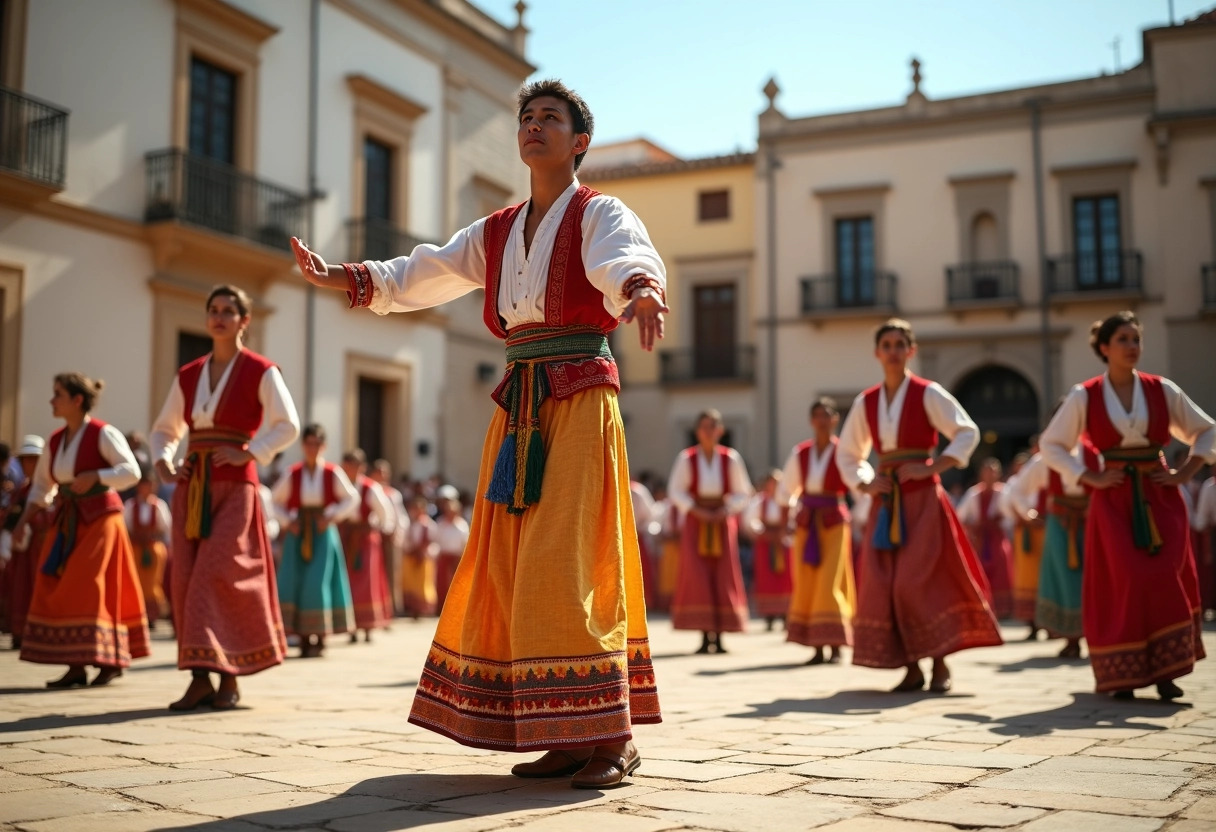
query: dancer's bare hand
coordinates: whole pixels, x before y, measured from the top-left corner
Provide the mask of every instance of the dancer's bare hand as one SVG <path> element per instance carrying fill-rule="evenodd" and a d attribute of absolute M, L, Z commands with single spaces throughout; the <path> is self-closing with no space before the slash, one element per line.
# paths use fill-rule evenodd
<path fill-rule="evenodd" d="M 346 290 L 347 286 L 345 271 L 341 266 L 329 266 L 320 255 L 312 251 L 298 237 L 291 237 L 291 245 L 299 270 L 307 281 L 321 288 Z"/>
<path fill-rule="evenodd" d="M 215 450 L 211 456 L 217 465 L 240 466 L 245 464 L 253 459 L 253 455 L 245 449 L 232 446 L 224 446 Z"/>
<path fill-rule="evenodd" d="M 1083 483 L 1087 484 L 1096 489 L 1105 489 L 1121 485 L 1125 479 L 1125 474 L 1123 470 L 1116 468 L 1109 468 L 1099 472 L 1088 471 L 1083 474 L 1080 479 Z"/>
<path fill-rule="evenodd" d="M 652 351 L 656 340 L 664 338 L 664 314 L 670 311 L 657 292 L 647 286 L 634 291 L 628 305 L 620 317 L 621 322 L 626 323 L 637 321 L 641 346 L 644 351 Z"/>
<path fill-rule="evenodd" d="M 168 483 L 174 481 L 177 477 L 178 471 L 167 461 L 162 459 L 156 461 L 154 466 L 158 476 L 162 482 Z"/>
<path fill-rule="evenodd" d="M 899 482 L 903 482 L 918 481 L 930 478 L 935 475 L 936 469 L 933 464 L 911 462 L 900 466 L 896 472 Z"/>
<path fill-rule="evenodd" d="M 100 482 L 98 472 L 96 471 L 86 471 L 77 475 L 69 486 L 71 491 L 76 494 L 85 494 Z"/>
<path fill-rule="evenodd" d="M 1178 486 L 1184 484 L 1189 478 L 1183 472 L 1179 470 L 1160 468 L 1155 468 L 1148 475 L 1149 480 L 1155 484 L 1161 486 Z"/>
<path fill-rule="evenodd" d="M 877 474 L 871 482 L 860 485 L 859 490 L 869 495 L 874 496 L 891 493 L 893 489 L 893 485 L 890 477 L 885 474 Z"/>

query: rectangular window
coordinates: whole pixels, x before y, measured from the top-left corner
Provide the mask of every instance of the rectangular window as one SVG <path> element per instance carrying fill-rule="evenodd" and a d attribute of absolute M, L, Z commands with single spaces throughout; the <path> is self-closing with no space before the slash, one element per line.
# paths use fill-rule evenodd
<path fill-rule="evenodd" d="M 364 212 L 367 219 L 391 223 L 394 218 L 393 202 L 394 148 L 370 137 L 364 137 Z"/>
<path fill-rule="evenodd" d="M 873 218 L 868 216 L 856 218 L 843 218 L 835 220 L 836 287 L 837 305 L 841 307 L 874 305 L 875 299 L 875 268 Z"/>
<path fill-rule="evenodd" d="M 704 191 L 699 193 L 698 221 L 708 221 L 730 219 L 730 190 L 716 190 L 714 191 Z"/>
<path fill-rule="evenodd" d="M 732 284 L 698 286 L 694 287 L 694 346 L 692 360 L 694 378 L 733 378 L 736 374 L 736 286 Z"/>
<path fill-rule="evenodd" d="M 386 389 L 387 384 L 381 380 L 360 376 L 357 383 L 358 414 L 357 419 L 357 444 L 366 454 L 370 461 L 385 457 L 385 409 L 388 397 Z"/>
<path fill-rule="evenodd" d="M 212 351 L 213 343 L 210 336 L 179 330 L 177 348 L 177 366 L 180 367 L 206 355 Z"/>
<path fill-rule="evenodd" d="M 190 153 L 233 165 L 235 159 L 234 132 L 237 90 L 237 75 L 192 56 L 190 78 L 189 147 Z"/>
<path fill-rule="evenodd" d="M 1073 229 L 1076 285 L 1078 289 L 1108 288 L 1121 286 L 1123 282 L 1119 199 L 1116 194 L 1090 197 L 1081 197 L 1073 199 Z"/>

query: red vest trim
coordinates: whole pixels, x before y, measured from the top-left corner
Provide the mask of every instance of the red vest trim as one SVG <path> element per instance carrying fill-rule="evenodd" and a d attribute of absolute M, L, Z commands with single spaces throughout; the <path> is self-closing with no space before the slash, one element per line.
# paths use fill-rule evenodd
<path fill-rule="evenodd" d="M 938 434 L 929 421 L 923 402 L 929 381 L 914 375 L 910 375 L 900 418 L 896 448 L 883 448 L 881 442 L 879 428 L 879 402 L 881 385 L 877 385 L 864 392 L 864 399 L 867 420 L 875 449 L 881 454 L 899 449 L 935 449 L 938 442 Z"/>
<path fill-rule="evenodd" d="M 109 461 L 104 458 L 100 451 L 100 438 L 102 429 L 108 425 L 103 421 L 90 418 L 82 427 L 82 434 L 78 447 L 73 472 L 77 475 L 90 471 L 95 471 L 112 467 Z M 123 506 L 121 498 L 115 490 L 107 487 L 105 492 L 95 496 L 77 499 L 82 518 L 87 522 L 91 522 L 102 514 L 122 511 Z M 66 427 L 53 432 L 49 442 L 52 477 L 56 458 L 63 443 Z"/>
<path fill-rule="evenodd" d="M 690 466 L 690 492 L 695 499 L 701 499 L 699 491 L 699 467 L 697 457 L 699 450 L 698 445 L 685 450 Z M 729 450 L 724 446 L 716 446 L 721 466 L 721 475 L 723 486 L 723 498 L 731 493 L 730 482 Z"/>
<path fill-rule="evenodd" d="M 545 302 L 545 324 L 549 326 L 593 325 L 607 333 L 619 323 L 604 307 L 602 294 L 587 278 L 582 258 L 582 219 L 589 201 L 600 193 L 580 184 L 572 197 L 563 215 L 550 259 Z M 503 257 L 510 238 L 512 228 L 519 214 L 527 206 L 526 202 L 497 211 L 487 218 L 484 225 L 483 238 L 486 255 L 486 286 L 483 313 L 483 319 L 488 329 L 499 338 L 505 338 L 507 334 L 505 323 L 498 312 Z"/>
<path fill-rule="evenodd" d="M 276 365 L 268 359 L 243 347 L 233 360 L 235 362 L 215 411 L 215 425 L 209 429 L 242 434 L 252 438 L 262 424 L 263 408 L 259 395 L 261 381 L 266 371 Z M 181 367 L 178 376 L 184 400 L 184 418 L 190 429 L 194 430 L 192 415 L 199 380 L 210 354 Z M 252 459 L 245 466 L 212 466 L 211 480 L 258 482 L 256 463 Z"/>
<path fill-rule="evenodd" d="M 824 473 L 822 488 L 822 493 L 829 494 L 843 494 L 848 490 L 840 474 L 836 459 L 836 453 L 839 442 L 838 438 L 833 435 Z M 815 446 L 815 440 L 811 439 L 799 444 L 797 448 L 799 457 L 801 476 L 800 488 L 804 488 L 810 471 L 810 458 Z"/>
<path fill-rule="evenodd" d="M 287 504 L 288 509 L 297 511 L 301 508 L 302 478 L 304 467 L 303 463 L 297 463 L 291 467 L 291 489 Z M 335 466 L 331 463 L 324 463 L 323 472 L 323 508 L 338 502 L 335 479 Z"/>
<path fill-rule="evenodd" d="M 1119 447 L 1122 441 L 1122 434 L 1114 427 L 1106 407 L 1104 396 L 1104 376 L 1096 376 L 1083 384 L 1087 397 L 1086 431 L 1099 452 Z M 1150 443 L 1162 446 L 1169 444 L 1170 438 L 1169 430 L 1170 422 L 1168 408 L 1161 377 L 1138 372 L 1148 411 L 1148 428 L 1147 435 Z"/>

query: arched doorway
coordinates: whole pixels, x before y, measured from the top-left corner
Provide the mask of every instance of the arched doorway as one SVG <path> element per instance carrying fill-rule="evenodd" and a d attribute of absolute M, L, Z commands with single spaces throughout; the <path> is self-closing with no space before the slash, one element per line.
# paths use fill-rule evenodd
<path fill-rule="evenodd" d="M 971 372 L 956 385 L 955 396 L 979 427 L 981 439 L 972 460 L 977 463 L 986 457 L 994 456 L 1007 466 L 1017 453 L 1028 448 L 1031 437 L 1040 430 L 1038 396 L 1027 379 L 1015 370 L 1000 365 L 986 365 Z"/>

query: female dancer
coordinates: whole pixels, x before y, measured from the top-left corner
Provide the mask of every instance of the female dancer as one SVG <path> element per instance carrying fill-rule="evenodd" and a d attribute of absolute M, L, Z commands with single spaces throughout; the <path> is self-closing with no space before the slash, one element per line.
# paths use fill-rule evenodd
<path fill-rule="evenodd" d="M 782 500 L 778 498 L 782 474 L 781 470 L 772 470 L 766 477 L 760 491 L 753 497 L 744 513 L 743 528 L 754 538 L 753 555 L 753 590 L 756 614 L 765 617 L 767 630 L 771 631 L 776 620 L 786 621 L 793 585 L 791 574 L 788 495 Z"/>
<path fill-rule="evenodd" d="M 38 458 L 29 497 L 13 536 L 23 538 L 33 513 L 55 501 L 55 525 L 43 541 L 39 568 L 23 634 L 20 658 L 29 662 L 68 665 L 67 673 L 46 685 L 51 688 L 65 688 L 87 684 L 85 667 L 92 664 L 100 669 L 91 686 L 103 686 L 119 676 L 132 660 L 149 654 L 147 623 L 132 548 L 122 517 L 122 503 L 116 491 L 130 487 L 138 480 L 139 468 L 120 430 L 89 416 L 104 385 L 76 372 L 58 374 L 53 381 L 52 413 L 66 424 L 51 435 L 46 452 Z"/>
<path fill-rule="evenodd" d="M 341 520 L 358 512 L 359 495 L 341 468 L 322 459 L 326 436 L 324 428 L 318 424 L 309 424 L 302 431 L 303 461 L 294 465 L 281 477 L 272 490 L 276 510 L 287 533 L 283 547 L 279 579 L 279 599 L 287 633 L 301 636 L 301 658 L 319 657 L 324 652 L 326 635 L 350 632 L 355 626 L 353 602 L 346 565 L 336 524 Z"/>
<path fill-rule="evenodd" d="M 668 496 L 684 515 L 679 579 L 671 609 L 673 629 L 701 630 L 703 638 L 697 653 L 726 652 L 721 641 L 721 632 L 743 632 L 748 616 L 748 608 L 738 552 L 737 523 L 753 492 L 744 462 L 736 451 L 720 444 L 724 429 L 721 413 L 710 409 L 699 416 L 696 425 L 697 445 L 684 451 L 677 457 L 668 481 Z"/>
<path fill-rule="evenodd" d="M 378 485 L 365 474 L 367 468 L 366 455 L 357 447 L 343 455 L 342 469 L 359 494 L 360 500 L 357 511 L 340 522 L 339 531 L 346 562 L 354 608 L 354 627 L 350 635 L 351 644 L 358 642 L 358 630 L 364 630 L 365 642 L 371 642 L 371 630 L 386 627 L 391 623 L 392 607 L 387 592 L 387 579 L 385 574 L 384 541 L 394 528 L 395 512 L 391 502 Z"/>
<path fill-rule="evenodd" d="M 906 676 L 894 691 L 920 690 L 926 682 L 918 660 L 933 658 L 930 691 L 945 692 L 952 686 L 945 656 L 958 650 L 1003 643 L 988 598 L 987 581 L 937 475 L 944 470 L 965 465 L 979 440 L 978 429 L 959 403 L 939 385 L 911 374 L 906 365 L 916 352 L 915 336 L 908 322 L 892 318 L 876 330 L 875 355 L 883 367 L 884 382 L 858 395 L 845 422 L 837 451 L 837 462 L 844 482 L 875 497 L 863 545 L 853 663 L 880 668 L 906 667 Z M 879 469 L 876 473 L 866 460 L 872 448 L 878 449 Z M 951 442 L 935 459 L 939 431 Z"/>
<path fill-rule="evenodd" d="M 794 447 L 785 465 L 782 487 L 787 499 L 796 501 L 794 590 L 787 623 L 787 640 L 816 648 L 808 664 L 816 665 L 825 662 L 824 647 L 830 645 L 829 663 L 839 662 L 839 646 L 853 644 L 853 618 L 856 607 L 856 590 L 852 558 L 852 537 L 849 513 L 845 503 L 847 489 L 837 464 L 838 439 L 833 435 L 840 419 L 836 404 L 832 398 L 822 397 L 812 405 L 809 417 L 815 437 Z"/>
<path fill-rule="evenodd" d="M 1161 699 L 1176 699 L 1184 694 L 1173 680 L 1188 673 L 1205 654 L 1200 634 L 1202 614 L 1186 510 L 1178 489 L 1206 462 L 1216 461 L 1216 424 L 1171 381 L 1136 370 L 1142 351 L 1142 328 L 1134 313 L 1125 310 L 1093 325 L 1090 345 L 1107 367 L 1107 372 L 1072 388 L 1039 442 L 1045 459 L 1069 487 L 1079 482 L 1092 488 L 1086 528 L 1082 594 L 1083 626 L 1098 692 L 1112 692 L 1116 698 L 1134 698 L 1134 689 L 1155 684 Z M 1085 433 L 1104 457 L 1104 471 L 1092 472 L 1071 452 Z M 1173 436 L 1191 446 L 1191 455 L 1176 472 L 1166 465 L 1161 449 Z"/>
<path fill-rule="evenodd" d="M 991 457 L 984 460 L 980 468 L 980 481 L 966 493 L 957 510 L 958 519 L 966 530 L 973 549 L 977 554 L 991 589 L 993 612 L 998 619 L 1009 618 L 1013 613 L 1012 574 L 1012 546 L 1005 524 L 1008 504 L 1004 497 L 1004 486 L 1001 481 L 1002 469 L 1000 461 Z"/>
<path fill-rule="evenodd" d="M 28 501 L 38 460 L 44 452 L 45 442 L 38 435 L 26 435 L 16 455 L 26 481 L 13 495 L 7 527 L 13 534 L 11 545 L 11 556 L 6 574 L 8 578 L 8 622 L 12 639 L 12 649 L 19 650 L 34 589 L 43 540 L 53 524 L 54 514 L 46 508 L 35 509 L 30 515 L 22 537 L 15 536 L 17 525 Z"/>
<path fill-rule="evenodd" d="M 212 339 L 211 353 L 181 368 L 152 431 L 151 442 L 156 469 L 163 481 L 178 480 L 172 499 L 172 550 L 171 603 L 178 644 L 178 668 L 191 671 L 191 680 L 183 696 L 168 706 L 174 710 L 191 710 L 205 703 L 217 709 L 233 709 L 241 697 L 236 679 L 281 664 L 287 650 L 276 592 L 274 566 L 258 489 L 257 462 L 266 465 L 298 435 L 298 416 L 279 369 L 264 357 L 245 348 L 242 343 L 251 318 L 251 301 L 242 289 L 223 284 L 212 289 L 205 306 L 207 330 Z M 178 462 L 176 452 L 183 437 L 189 439 L 186 461 Z M 218 692 L 211 682 L 210 673 L 219 674 Z"/>

